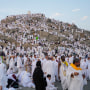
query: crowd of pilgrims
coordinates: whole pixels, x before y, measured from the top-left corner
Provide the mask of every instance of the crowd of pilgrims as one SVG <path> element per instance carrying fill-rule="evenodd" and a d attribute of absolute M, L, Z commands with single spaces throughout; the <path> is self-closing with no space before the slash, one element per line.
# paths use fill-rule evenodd
<path fill-rule="evenodd" d="M 0 61 L 0 90 L 13 90 L 19 88 L 20 86 L 34 88 L 37 90 L 56 90 L 59 88 L 54 86 L 55 82 L 59 81 L 61 84 L 63 90 L 83 90 L 84 85 L 87 85 L 87 81 L 90 80 L 90 52 L 85 52 L 82 56 L 79 52 L 79 55 L 74 52 L 72 54 L 68 49 L 68 53 L 66 55 L 65 52 L 61 53 L 58 51 L 54 50 L 55 52 L 55 54 L 53 55 L 49 52 L 52 52 L 52 50 L 45 52 L 40 52 L 37 50 L 33 52 L 33 51 L 34 50 L 30 51 L 34 53 L 28 54 L 27 51 L 26 51 L 22 53 L 21 51 L 19 52 L 18 52 L 15 50 L 13 50 L 5 48 L 1 48 L 1 51 L 0 56 L 1 54 Z"/>

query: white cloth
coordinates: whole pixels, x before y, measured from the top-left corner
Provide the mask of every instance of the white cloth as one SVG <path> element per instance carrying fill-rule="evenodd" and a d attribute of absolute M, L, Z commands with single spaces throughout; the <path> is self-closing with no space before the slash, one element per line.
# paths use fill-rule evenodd
<path fill-rule="evenodd" d="M 70 66 L 69 65 L 67 72 L 67 78 L 68 90 L 83 90 L 83 82 L 82 71 L 80 70 L 76 70 Z M 74 78 L 71 78 L 71 74 L 75 72 L 78 72 L 80 74 L 78 76 L 74 76 Z"/>
<path fill-rule="evenodd" d="M 9 68 L 7 71 L 7 75 L 14 73 L 12 72 L 14 71 Z"/>
<path fill-rule="evenodd" d="M 15 62 L 13 58 L 11 58 L 9 64 L 9 68 L 13 68 L 13 72 L 15 72 Z"/>
<path fill-rule="evenodd" d="M 34 60 L 32 62 L 32 76 L 33 74 L 33 73 L 36 67 L 36 62 L 38 61 Z"/>
<path fill-rule="evenodd" d="M 67 67 L 65 64 L 61 63 L 60 71 L 59 74 L 61 81 L 61 83 L 63 90 L 67 89 L 67 85 L 66 81 L 67 79 L 66 75 Z"/>
<path fill-rule="evenodd" d="M 42 63 L 42 69 L 45 74 L 46 70 L 45 72 L 46 68 L 46 64 L 47 60 L 44 58 L 45 59 L 41 61 Z"/>
<path fill-rule="evenodd" d="M 22 63 L 21 58 L 19 57 L 17 57 L 17 68 L 19 68 L 23 66 Z"/>
<path fill-rule="evenodd" d="M 2 58 L 0 56 L 0 63 L 2 63 Z"/>
<path fill-rule="evenodd" d="M 11 87 L 12 88 L 7 89 L 10 90 L 15 90 L 15 89 Z"/>
<path fill-rule="evenodd" d="M 90 80 L 90 60 L 88 60 L 88 68 L 87 72 L 89 80 Z"/>
<path fill-rule="evenodd" d="M 0 86 L 2 86 L 3 90 L 7 90 L 6 86 L 7 84 L 7 79 L 6 72 L 6 68 L 4 64 L 2 64 L 4 63 L 0 64 Z"/>
<path fill-rule="evenodd" d="M 14 74 L 9 74 L 8 77 L 8 79 L 12 79 L 12 80 L 16 81 L 16 79 L 14 79 L 12 75 Z M 16 75 L 15 74 L 15 76 L 16 76 Z"/>
<path fill-rule="evenodd" d="M 7 55 L 6 60 L 6 64 L 9 64 L 9 61 L 10 57 L 11 56 Z"/>
<path fill-rule="evenodd" d="M 46 77 L 47 85 L 46 90 L 57 90 L 57 86 L 56 88 L 54 85 L 52 85 L 51 81 L 47 78 Z"/>
<path fill-rule="evenodd" d="M 55 59 L 55 61 L 52 62 L 54 62 L 54 66 L 55 68 L 54 69 L 56 78 L 58 81 L 58 63 Z"/>
<path fill-rule="evenodd" d="M 81 61 L 80 67 L 82 68 L 82 72 L 85 76 L 84 81 L 84 85 L 87 85 L 87 80 L 85 79 L 89 76 L 88 75 L 87 71 L 88 63 L 84 61 L 82 63 Z"/>
<path fill-rule="evenodd" d="M 19 76 L 20 84 L 24 87 L 31 87 L 35 88 L 35 85 L 33 84 L 31 79 L 30 78 L 30 73 L 26 72 L 27 71 L 22 71 L 20 75 Z"/>
<path fill-rule="evenodd" d="M 51 81 L 52 83 L 55 82 L 55 74 L 54 67 L 55 69 L 54 65 L 54 62 L 50 60 L 47 60 L 45 67 L 46 65 L 45 71 L 47 76 L 49 73 L 51 76 Z"/>
<path fill-rule="evenodd" d="M 73 57 L 69 57 L 69 64 L 73 63 Z"/>
<path fill-rule="evenodd" d="M 24 64 L 23 66 L 22 61 L 20 57 L 17 57 L 17 62 L 18 74 L 22 72 L 24 69 Z"/>
<path fill-rule="evenodd" d="M 24 58 L 24 66 L 26 62 L 27 61 L 27 57 L 25 55 Z"/>

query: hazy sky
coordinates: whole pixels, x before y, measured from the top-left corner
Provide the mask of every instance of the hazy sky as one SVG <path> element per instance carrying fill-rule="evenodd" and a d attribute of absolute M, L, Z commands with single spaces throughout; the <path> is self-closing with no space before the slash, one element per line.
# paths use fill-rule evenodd
<path fill-rule="evenodd" d="M 78 27 L 86 29 L 90 31 L 90 0 L 0 0 L 0 20 L 4 18 L 9 15 L 25 14 L 29 11 L 31 11 L 31 13 L 44 13 L 46 17 L 53 18 L 60 21 L 72 23 L 72 22 L 76 24 Z"/>

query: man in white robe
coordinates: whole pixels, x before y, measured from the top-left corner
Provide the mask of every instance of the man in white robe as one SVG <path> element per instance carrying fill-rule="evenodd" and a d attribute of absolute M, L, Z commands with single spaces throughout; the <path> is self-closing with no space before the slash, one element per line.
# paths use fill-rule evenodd
<path fill-rule="evenodd" d="M 46 63 L 46 69 L 45 67 L 46 77 L 49 73 L 51 76 L 51 82 L 54 83 L 55 81 L 55 74 L 54 67 L 55 69 L 54 64 L 51 58 L 49 58 Z"/>
<path fill-rule="evenodd" d="M 48 54 L 47 56 L 46 54 L 44 59 L 42 59 L 42 69 L 45 75 L 46 75 L 46 70 L 45 72 L 46 68 L 46 63 L 48 59 Z"/>
<path fill-rule="evenodd" d="M 6 58 L 7 70 L 9 68 L 9 64 L 10 58 L 9 52 L 8 51 Z"/>
<path fill-rule="evenodd" d="M 73 63 L 73 56 L 71 54 L 69 57 L 69 64 Z"/>
<path fill-rule="evenodd" d="M 6 66 L 2 63 L 0 61 L 0 90 L 9 90 L 6 88 L 7 82 L 6 70 Z"/>
<path fill-rule="evenodd" d="M 32 76 L 34 71 L 36 67 L 36 65 L 37 59 L 35 55 L 34 54 L 34 58 L 32 60 Z"/>
<path fill-rule="evenodd" d="M 80 65 L 80 66 L 82 69 L 83 74 L 85 74 L 84 83 L 84 85 L 87 85 L 87 79 L 88 75 L 87 72 L 88 68 L 88 64 L 86 60 L 86 59 L 83 60 L 81 60 Z"/>
<path fill-rule="evenodd" d="M 30 55 L 30 59 L 32 62 L 33 58 L 32 55 Z"/>
<path fill-rule="evenodd" d="M 58 78 L 58 63 L 57 56 L 54 61 L 53 60 L 55 69 L 53 70 L 55 70 L 55 74 L 56 80 L 60 80 Z"/>
<path fill-rule="evenodd" d="M 68 67 L 68 64 L 65 60 L 65 56 L 61 56 L 61 65 L 57 68 L 59 68 L 58 72 L 59 70 L 58 74 L 59 72 L 59 76 L 61 80 L 61 83 L 63 90 L 66 90 L 67 89 L 67 85 L 66 80 L 67 80 L 66 76 L 66 72 Z"/>
<path fill-rule="evenodd" d="M 24 66 L 27 60 L 28 55 L 24 55 Z"/>
<path fill-rule="evenodd" d="M 80 60 L 78 59 L 74 59 L 74 63 L 69 66 L 67 72 L 67 80 L 68 90 L 83 90 L 83 78 L 86 76 L 82 75 L 82 69 L 80 67 Z"/>
<path fill-rule="evenodd" d="M 15 65 L 14 56 L 12 56 L 9 63 L 9 68 L 13 68 L 13 72 L 15 72 Z"/>
<path fill-rule="evenodd" d="M 17 63 L 18 73 L 21 73 L 22 69 L 23 71 L 23 66 L 22 61 L 20 56 L 18 56 L 17 59 Z"/>
<path fill-rule="evenodd" d="M 88 68 L 87 72 L 89 80 L 90 80 L 90 57 L 88 57 Z"/>

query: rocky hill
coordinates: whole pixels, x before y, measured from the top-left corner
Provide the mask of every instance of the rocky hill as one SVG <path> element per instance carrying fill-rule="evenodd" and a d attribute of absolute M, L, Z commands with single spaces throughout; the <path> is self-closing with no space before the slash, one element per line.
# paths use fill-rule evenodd
<path fill-rule="evenodd" d="M 1 20 L 0 25 L 0 43 L 1 45 L 14 44 L 18 46 L 22 45 L 21 44 L 26 47 L 30 46 L 31 48 L 32 44 L 31 44 L 36 38 L 37 36 L 38 38 L 39 43 L 42 42 L 44 44 L 48 45 L 48 42 L 53 48 L 56 45 L 73 44 L 74 42 L 78 42 L 78 40 L 80 44 L 84 44 L 90 47 L 90 32 L 83 29 L 78 28 L 75 24 L 63 23 L 65 22 L 59 21 L 45 17 L 45 15 L 44 14 L 40 14 L 36 13 L 38 14 L 30 14 L 16 15 L 8 16 L 4 19 Z"/>

